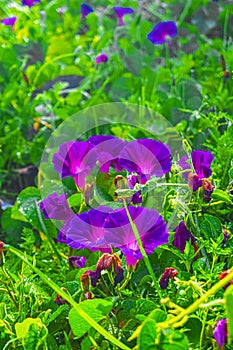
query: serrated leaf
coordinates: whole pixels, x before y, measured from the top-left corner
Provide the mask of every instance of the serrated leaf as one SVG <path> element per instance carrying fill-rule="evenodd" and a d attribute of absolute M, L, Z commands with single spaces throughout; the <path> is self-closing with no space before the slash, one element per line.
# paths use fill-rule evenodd
<path fill-rule="evenodd" d="M 91 300 L 87 300 L 80 303 L 79 304 L 80 308 L 85 312 L 88 314 L 90 314 L 93 319 L 97 322 L 98 322 L 102 319 L 107 315 L 108 315 L 111 310 L 113 306 L 111 302 L 103 299 L 95 299 Z M 82 318 L 74 308 L 72 308 L 69 313 L 69 322 L 73 332 L 76 337 L 79 338 L 83 336 L 91 327 L 89 323 L 83 318 Z"/>
<path fill-rule="evenodd" d="M 220 200 L 224 201 L 224 202 L 229 204 L 233 204 L 231 199 L 229 195 L 225 192 L 219 189 L 215 189 L 217 190 L 214 190 L 211 196 L 213 199 Z"/>
<path fill-rule="evenodd" d="M 204 215 L 204 220 L 201 225 L 201 230 L 208 238 L 212 238 L 216 239 L 221 233 L 222 231 L 222 227 L 221 222 L 218 218 L 211 215 L 206 215 L 208 214 Z"/>

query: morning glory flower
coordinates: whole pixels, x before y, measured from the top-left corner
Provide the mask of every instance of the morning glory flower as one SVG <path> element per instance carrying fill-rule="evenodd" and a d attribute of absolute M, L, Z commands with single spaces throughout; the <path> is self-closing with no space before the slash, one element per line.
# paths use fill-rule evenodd
<path fill-rule="evenodd" d="M 87 248 L 92 251 L 96 251 L 98 250 L 104 253 L 111 253 L 111 248 L 109 244 L 105 239 L 105 232 L 103 226 L 105 220 L 112 208 L 104 207 L 98 207 L 100 208 L 90 210 L 81 214 L 77 215 L 73 215 L 72 218 L 68 219 L 60 232 L 64 233 L 66 241 L 65 243 L 71 247 L 78 249 L 82 249 Z"/>
<path fill-rule="evenodd" d="M 98 161 L 100 166 L 100 172 L 104 172 L 108 173 L 109 171 L 110 165 L 113 165 L 116 171 L 122 171 L 123 167 L 120 164 L 118 158 L 119 154 L 121 150 L 127 143 L 127 141 L 124 141 L 116 137 L 115 137 L 108 135 L 97 135 L 95 136 L 91 136 L 88 140 L 89 143 L 94 146 L 94 152 L 98 155 L 97 158 Z"/>
<path fill-rule="evenodd" d="M 1 23 L 5 25 L 6 26 L 11 26 L 13 30 L 13 28 L 15 23 L 17 19 L 17 17 L 15 16 L 11 16 L 13 17 L 3 18 L 1 21 Z"/>
<path fill-rule="evenodd" d="M 176 36 L 177 34 L 177 26 L 175 22 L 171 21 L 165 21 L 167 22 L 162 22 L 158 23 L 148 35 L 148 39 L 154 44 L 158 44 L 159 45 L 164 44 L 167 40 L 168 38 L 172 38 Z"/>
<path fill-rule="evenodd" d="M 65 194 L 59 195 L 56 192 L 51 194 L 40 203 L 40 208 L 43 212 L 44 217 L 47 219 L 63 220 L 67 220 L 69 217 L 73 215 L 73 211 L 70 208 L 68 204 L 67 199 Z"/>
<path fill-rule="evenodd" d="M 187 242 L 191 240 L 191 243 L 194 247 L 195 242 L 195 238 L 189 230 L 187 229 L 185 224 L 183 220 L 176 229 L 176 231 L 174 237 L 174 241 L 173 243 L 176 248 L 183 254 L 185 249 L 186 243 Z"/>
<path fill-rule="evenodd" d="M 216 324 L 214 330 L 214 337 L 216 341 L 221 348 L 227 343 L 228 332 L 227 331 L 227 319 L 220 319 Z"/>
<path fill-rule="evenodd" d="M 118 26 L 123 26 L 124 24 L 123 17 L 128 14 L 131 14 L 135 11 L 131 8 L 123 7 L 113 7 L 113 9 L 115 12 L 118 18 Z"/>
<path fill-rule="evenodd" d="M 62 178 L 68 177 L 70 176 L 74 178 L 76 184 L 79 188 L 83 188 L 85 184 L 85 178 L 89 175 L 91 170 L 95 167 L 96 161 L 96 155 L 91 148 L 95 147 L 89 142 L 85 141 L 68 141 L 68 142 L 61 144 L 59 148 L 59 152 L 55 153 L 52 160 L 54 165 L 55 170 L 60 174 Z"/>
<path fill-rule="evenodd" d="M 93 8 L 87 4 L 83 3 L 83 5 L 82 3 L 80 7 L 81 13 L 81 18 L 84 19 L 91 13 L 94 12 Z"/>
<path fill-rule="evenodd" d="M 75 268 L 84 268 L 86 264 L 87 260 L 86 257 L 82 256 L 70 256 L 68 260 L 69 262 L 70 267 Z"/>
<path fill-rule="evenodd" d="M 108 61 L 108 56 L 104 53 L 99 54 L 96 58 L 96 64 L 105 63 Z"/>
<path fill-rule="evenodd" d="M 162 177 L 163 175 L 171 170 L 171 153 L 169 147 L 165 145 L 161 142 L 151 139 L 140 139 L 131 142 L 126 145 L 122 150 L 119 155 L 119 162 L 121 166 L 125 168 L 130 172 L 135 172 L 140 174 L 140 179 L 142 184 L 145 184 L 149 180 L 152 175 L 156 175 L 158 177 Z"/>
<path fill-rule="evenodd" d="M 109 272 L 114 272 L 114 286 L 116 286 L 116 284 L 121 282 L 124 278 L 124 270 L 123 270 L 121 261 L 118 255 L 114 253 L 115 254 L 112 254 L 104 253 L 100 258 L 97 263 L 96 268 L 97 274 L 97 276 L 99 271 L 99 276 L 101 276 L 101 271 L 106 270 L 111 271 Z"/>
<path fill-rule="evenodd" d="M 127 176 L 128 184 L 128 185 L 130 189 L 134 189 L 135 185 L 139 183 L 139 180 L 137 175 L 129 175 Z M 136 191 L 138 192 L 134 193 L 131 199 L 132 203 L 134 204 L 138 204 L 142 203 L 142 198 L 141 193 L 140 191 Z"/>
<path fill-rule="evenodd" d="M 191 154 L 192 162 L 194 170 L 195 170 L 196 174 L 192 173 L 190 164 L 187 163 L 188 157 L 189 156 L 183 156 L 178 163 L 182 168 L 182 169 L 186 170 L 190 169 L 190 172 L 185 172 L 181 175 L 188 180 L 188 183 L 194 192 L 195 191 L 200 187 L 202 186 L 202 180 L 211 176 L 212 172 L 210 168 L 210 166 L 214 158 L 214 157 L 211 152 L 207 152 L 200 150 L 195 150 L 191 152 Z"/>
<path fill-rule="evenodd" d="M 22 0 L 21 3 L 23 6 L 28 6 L 30 8 L 37 4 L 41 2 L 41 0 Z"/>
<path fill-rule="evenodd" d="M 111 211 L 104 221 L 104 227 L 106 231 L 105 237 L 107 242 L 113 246 L 119 248 L 125 256 L 127 264 L 135 266 L 138 260 L 143 258 L 131 226 L 125 209 Z M 138 230 L 142 244 L 147 255 L 149 255 L 154 252 L 154 249 L 163 244 L 167 244 L 169 236 L 167 230 L 165 222 L 158 212 L 154 210 L 142 207 L 137 207 L 129 206 L 128 209 L 131 217 Z"/>

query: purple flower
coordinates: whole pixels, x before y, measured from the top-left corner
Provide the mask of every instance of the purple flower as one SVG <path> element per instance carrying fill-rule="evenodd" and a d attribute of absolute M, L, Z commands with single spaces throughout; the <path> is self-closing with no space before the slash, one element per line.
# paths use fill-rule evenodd
<path fill-rule="evenodd" d="M 220 319 L 216 324 L 214 330 L 214 337 L 219 346 L 222 348 L 227 342 L 228 333 L 227 332 L 227 319 Z"/>
<path fill-rule="evenodd" d="M 191 244 L 194 245 L 195 243 L 195 238 L 189 230 L 187 229 L 185 224 L 183 220 L 176 229 L 176 231 L 174 237 L 174 241 L 173 243 L 175 247 L 179 249 L 182 254 L 184 254 L 185 246 L 186 246 L 186 242 L 191 240 Z"/>
<path fill-rule="evenodd" d="M 130 172 L 135 172 L 140 174 L 141 183 L 146 183 L 149 178 L 153 175 L 155 175 L 158 177 L 162 177 L 166 173 L 170 171 L 171 167 L 171 156 L 169 147 L 165 145 L 161 142 L 151 139 L 138 139 L 140 140 L 133 141 L 127 144 L 122 150 L 119 155 L 119 162 L 121 166 L 125 168 Z"/>
<path fill-rule="evenodd" d="M 93 8 L 87 4 L 83 3 L 84 4 L 81 4 L 80 8 L 81 12 L 81 16 L 82 14 L 81 18 L 84 19 L 91 13 L 94 12 Z"/>
<path fill-rule="evenodd" d="M 113 7 L 113 9 L 115 12 L 118 18 L 118 26 L 123 26 L 124 24 L 123 18 L 125 15 L 134 13 L 134 10 L 132 8 L 122 7 Z"/>
<path fill-rule="evenodd" d="M 74 178 L 76 184 L 79 188 L 83 188 L 85 184 L 85 178 L 90 174 L 90 170 L 94 168 L 96 163 L 96 154 L 92 151 L 93 146 L 90 142 L 82 141 L 79 142 L 75 141 L 70 141 L 62 144 L 59 148 L 59 152 L 55 153 L 53 157 L 53 162 L 55 170 L 60 174 L 63 178 L 71 176 Z"/>
<path fill-rule="evenodd" d="M 96 64 L 105 63 L 108 61 L 108 56 L 104 53 L 99 54 L 96 58 Z"/>
<path fill-rule="evenodd" d="M 11 26 L 13 30 L 13 28 L 15 23 L 17 19 L 17 17 L 15 16 L 14 16 L 7 18 L 3 18 L 1 22 L 3 24 L 6 26 Z"/>
<path fill-rule="evenodd" d="M 106 230 L 106 241 L 113 246 L 120 248 L 123 253 L 126 257 L 127 265 L 136 265 L 137 261 L 143 257 L 141 253 L 130 223 L 125 209 L 122 209 L 113 211 L 109 214 L 104 223 L 104 227 Z M 157 211 L 151 209 L 140 207 L 134 207 L 130 206 L 128 209 L 131 217 L 138 230 L 142 243 L 147 255 L 153 253 L 155 248 L 168 242 L 168 234 L 166 224 Z"/>
<path fill-rule="evenodd" d="M 108 173 L 111 163 L 114 167 L 116 171 L 122 171 L 123 167 L 119 164 L 118 158 L 119 154 L 122 149 L 127 143 L 127 141 L 124 141 L 116 137 L 104 135 L 96 135 L 98 136 L 93 136 L 88 139 L 91 145 L 95 146 L 94 149 L 95 152 L 98 156 L 98 160 L 100 167 L 100 171 Z"/>
<path fill-rule="evenodd" d="M 207 152 L 199 150 L 195 150 L 191 152 L 191 154 L 192 162 L 194 170 L 195 170 L 196 174 L 191 173 L 191 168 L 190 164 L 187 163 L 188 157 L 189 156 L 183 156 L 178 163 L 184 170 L 189 170 L 190 168 L 190 172 L 184 172 L 182 176 L 186 179 L 188 179 L 188 182 L 193 191 L 195 191 L 200 187 L 202 186 L 202 179 L 210 177 L 212 173 L 210 166 L 214 158 L 214 157 L 211 152 Z"/>
<path fill-rule="evenodd" d="M 177 36 L 177 27 L 175 22 L 171 21 L 166 21 L 168 22 L 162 22 L 158 23 L 148 35 L 148 39 L 154 44 L 164 44 L 170 36 L 170 38 Z"/>
<path fill-rule="evenodd" d="M 86 257 L 82 256 L 70 256 L 68 260 L 69 262 L 70 267 L 75 268 L 84 268 L 86 264 L 87 260 Z"/>
<path fill-rule="evenodd" d="M 30 8 L 37 4 L 41 2 L 41 0 L 22 0 L 21 2 L 23 6 L 28 6 Z"/>
<path fill-rule="evenodd" d="M 66 244 L 73 248 L 80 249 L 87 248 L 92 251 L 96 251 L 98 250 L 104 253 L 111 253 L 111 248 L 109 244 L 104 238 L 105 232 L 103 226 L 105 220 L 111 208 L 101 206 L 97 209 L 92 209 L 79 215 L 73 215 L 72 218 L 68 219 L 61 231 L 65 234 Z"/>
<path fill-rule="evenodd" d="M 51 194 L 40 203 L 40 208 L 43 212 L 44 217 L 47 219 L 63 220 L 67 220 L 69 217 L 73 215 L 73 211 L 70 208 L 68 204 L 67 199 L 65 194 L 59 195 L 56 192 Z"/>
<path fill-rule="evenodd" d="M 177 270 L 171 267 L 167 267 L 169 268 L 165 268 L 164 273 L 163 273 L 161 278 L 159 282 L 161 290 L 162 289 L 166 289 L 168 287 L 169 279 L 174 279 L 175 276 L 177 276 L 178 272 Z"/>
<path fill-rule="evenodd" d="M 61 7 L 60 7 L 56 9 L 56 10 L 60 16 L 64 14 L 67 10 L 67 7 L 65 6 Z"/>
<path fill-rule="evenodd" d="M 128 184 L 128 185 L 130 189 L 134 189 L 134 187 L 138 182 L 139 184 L 139 180 L 137 175 L 129 175 L 127 176 Z M 137 204 L 142 203 L 142 198 L 141 193 L 142 192 L 138 191 L 134 194 L 133 195 L 131 200 L 133 204 Z"/>

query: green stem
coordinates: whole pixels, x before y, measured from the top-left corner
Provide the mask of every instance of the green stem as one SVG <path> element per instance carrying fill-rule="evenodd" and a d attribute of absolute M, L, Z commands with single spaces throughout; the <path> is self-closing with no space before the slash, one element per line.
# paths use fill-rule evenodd
<path fill-rule="evenodd" d="M 85 312 L 82 309 L 75 301 L 47 276 L 37 268 L 31 264 L 25 256 L 19 251 L 15 248 L 9 245 L 8 246 L 9 250 L 14 254 L 17 256 L 31 268 L 44 282 L 69 303 L 70 303 L 82 318 L 86 320 L 90 325 L 92 327 L 96 329 L 96 331 L 103 335 L 109 341 L 117 346 L 121 349 L 126 350 L 130 350 L 130 348 L 111 335 L 90 316 Z"/>
<path fill-rule="evenodd" d="M 144 248 L 137 228 L 132 219 L 130 214 L 125 200 L 123 199 L 124 206 L 130 223 L 134 234 L 136 239 L 141 253 L 143 257 L 148 271 L 155 285 L 160 299 L 162 299 L 161 290 L 160 292 L 160 287 L 156 278 L 155 277 L 154 272 L 151 265 L 148 257 Z"/>
<path fill-rule="evenodd" d="M 177 22 L 177 26 L 179 27 L 183 22 L 188 13 L 189 9 L 192 4 L 192 0 L 188 0 L 186 3 L 184 8 L 180 16 L 178 21 Z"/>
<path fill-rule="evenodd" d="M 49 65 L 54 62 L 64 58 L 71 57 L 77 55 L 77 53 L 69 53 L 61 55 L 60 55 L 48 61 L 43 65 L 40 67 L 34 79 L 33 85 L 33 89 L 32 90 L 33 92 L 35 85 L 36 87 L 37 82 L 42 71 Z"/>
<path fill-rule="evenodd" d="M 161 329 L 169 328 L 169 326 L 174 325 L 183 319 L 186 319 L 187 316 L 192 313 L 211 296 L 215 295 L 217 291 L 224 287 L 225 285 L 233 279 L 233 266 L 228 276 L 225 277 L 217 283 L 202 296 L 186 309 L 178 315 L 175 317 L 164 322 L 160 323 L 160 325 L 159 325 Z"/>
<path fill-rule="evenodd" d="M 44 233 L 49 243 L 57 258 L 61 266 L 62 264 L 63 266 L 63 262 L 61 257 L 57 250 L 55 245 L 47 230 L 47 229 L 44 223 L 40 209 L 38 205 L 38 203 L 36 200 L 35 205 L 36 203 L 36 207 L 38 218 L 39 220 Z"/>

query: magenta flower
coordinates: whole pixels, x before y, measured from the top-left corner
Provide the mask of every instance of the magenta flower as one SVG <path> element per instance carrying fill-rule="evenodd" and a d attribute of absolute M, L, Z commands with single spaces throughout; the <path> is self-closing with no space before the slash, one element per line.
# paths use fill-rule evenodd
<path fill-rule="evenodd" d="M 87 248 L 92 251 L 96 251 L 98 250 L 104 253 L 111 253 L 111 248 L 109 244 L 105 238 L 105 232 L 103 226 L 105 220 L 112 208 L 104 207 L 98 207 L 100 208 L 90 210 L 79 215 L 73 215 L 72 218 L 67 220 L 61 231 L 65 234 L 66 244 L 73 248 L 80 249 Z"/>
<path fill-rule="evenodd" d="M 171 21 L 166 21 L 168 22 L 162 22 L 158 23 L 148 35 L 148 39 L 154 44 L 160 44 L 158 45 L 164 44 L 167 40 L 168 38 L 172 38 L 176 36 L 177 34 L 177 27 L 175 22 Z"/>
<path fill-rule="evenodd" d="M 176 248 L 183 254 L 184 254 L 185 246 L 186 246 L 186 242 L 191 240 L 191 243 L 194 247 L 195 242 L 195 238 L 189 230 L 187 229 L 185 224 L 183 220 L 176 229 L 176 231 L 174 237 L 174 241 L 173 243 Z"/>
<path fill-rule="evenodd" d="M 40 203 L 40 208 L 43 212 L 44 217 L 47 219 L 63 220 L 67 220 L 69 217 L 73 215 L 73 211 L 70 208 L 68 204 L 67 199 L 65 194 L 59 195 L 56 192 L 51 194 Z"/>
<path fill-rule="evenodd" d="M 134 10 L 132 8 L 122 7 L 113 7 L 113 9 L 115 12 L 118 18 L 118 26 L 123 26 L 124 24 L 123 18 L 125 15 L 134 13 Z"/>
<path fill-rule="evenodd" d="M 138 260 L 143 258 L 131 226 L 125 209 L 119 209 L 111 212 L 106 218 L 104 222 L 104 227 L 106 231 L 105 237 L 107 242 L 113 246 L 119 248 L 125 256 L 128 265 L 136 265 L 137 261 Z M 154 249 L 163 244 L 167 243 L 169 235 L 167 231 L 166 224 L 161 216 L 154 210 L 146 208 L 129 206 L 128 209 L 131 217 L 138 230 L 142 244 L 148 256 L 149 255 L 154 252 Z"/>
<path fill-rule="evenodd" d="M 227 319 L 220 319 L 216 324 L 214 330 L 214 337 L 216 341 L 221 348 L 227 343 L 228 332 L 227 331 Z"/>
<path fill-rule="evenodd" d="M 69 262 L 70 267 L 75 268 L 84 268 L 86 265 L 87 260 L 86 257 L 82 256 L 70 256 L 68 260 Z"/>
<path fill-rule="evenodd" d="M 119 154 L 122 149 L 127 143 L 127 141 L 124 141 L 116 137 L 115 137 L 108 135 L 99 135 L 95 136 L 91 136 L 88 140 L 89 143 L 94 146 L 94 152 L 98 155 L 97 158 L 98 161 L 100 166 L 100 171 L 108 173 L 109 171 L 110 166 L 113 165 L 116 171 L 122 171 L 123 167 L 120 164 L 118 158 Z"/>
<path fill-rule="evenodd" d="M 6 26 L 11 26 L 13 30 L 13 28 L 15 23 L 17 19 L 17 17 L 15 16 L 14 16 L 7 18 L 3 18 L 1 22 L 3 24 Z"/>
<path fill-rule="evenodd" d="M 80 7 L 81 13 L 81 18 L 84 19 L 91 13 L 94 12 L 93 8 L 87 4 L 83 3 L 83 5 L 82 3 Z"/>
<path fill-rule="evenodd" d="M 22 0 L 21 3 L 23 6 L 28 6 L 30 8 L 37 4 L 41 2 L 41 0 Z"/>
<path fill-rule="evenodd" d="M 211 152 L 207 152 L 199 150 L 195 150 L 191 152 L 191 154 L 192 162 L 194 170 L 195 170 L 196 174 L 192 173 L 190 164 L 187 163 L 188 157 L 189 156 L 183 156 L 178 163 L 184 170 L 189 170 L 190 168 L 190 172 L 184 172 L 182 176 L 186 179 L 188 180 L 189 186 L 193 189 L 191 190 L 195 191 L 200 187 L 202 186 L 202 179 L 210 177 L 212 173 L 210 166 L 214 158 L 214 157 Z"/>
<path fill-rule="evenodd" d="M 62 178 L 72 176 L 74 179 L 76 184 L 79 188 L 83 188 L 85 184 L 85 178 L 90 174 L 90 170 L 94 168 L 96 163 L 96 155 L 91 148 L 95 147 L 89 142 L 83 141 L 76 142 L 78 141 L 70 141 L 62 144 L 59 148 L 59 152 L 55 153 L 53 157 L 53 162 L 55 170 L 60 174 Z"/>
<path fill-rule="evenodd" d="M 96 58 L 96 64 L 105 63 L 108 61 L 108 56 L 104 53 L 99 54 Z"/>
<path fill-rule="evenodd" d="M 158 177 L 162 177 L 166 173 L 170 171 L 171 167 L 171 153 L 169 147 L 165 145 L 161 142 L 151 139 L 138 139 L 140 140 L 133 141 L 127 144 L 122 150 L 119 155 L 119 162 L 121 166 L 125 168 L 130 172 L 135 172 L 140 174 L 141 183 L 146 183 L 149 178 L 153 175 L 155 175 Z"/>

